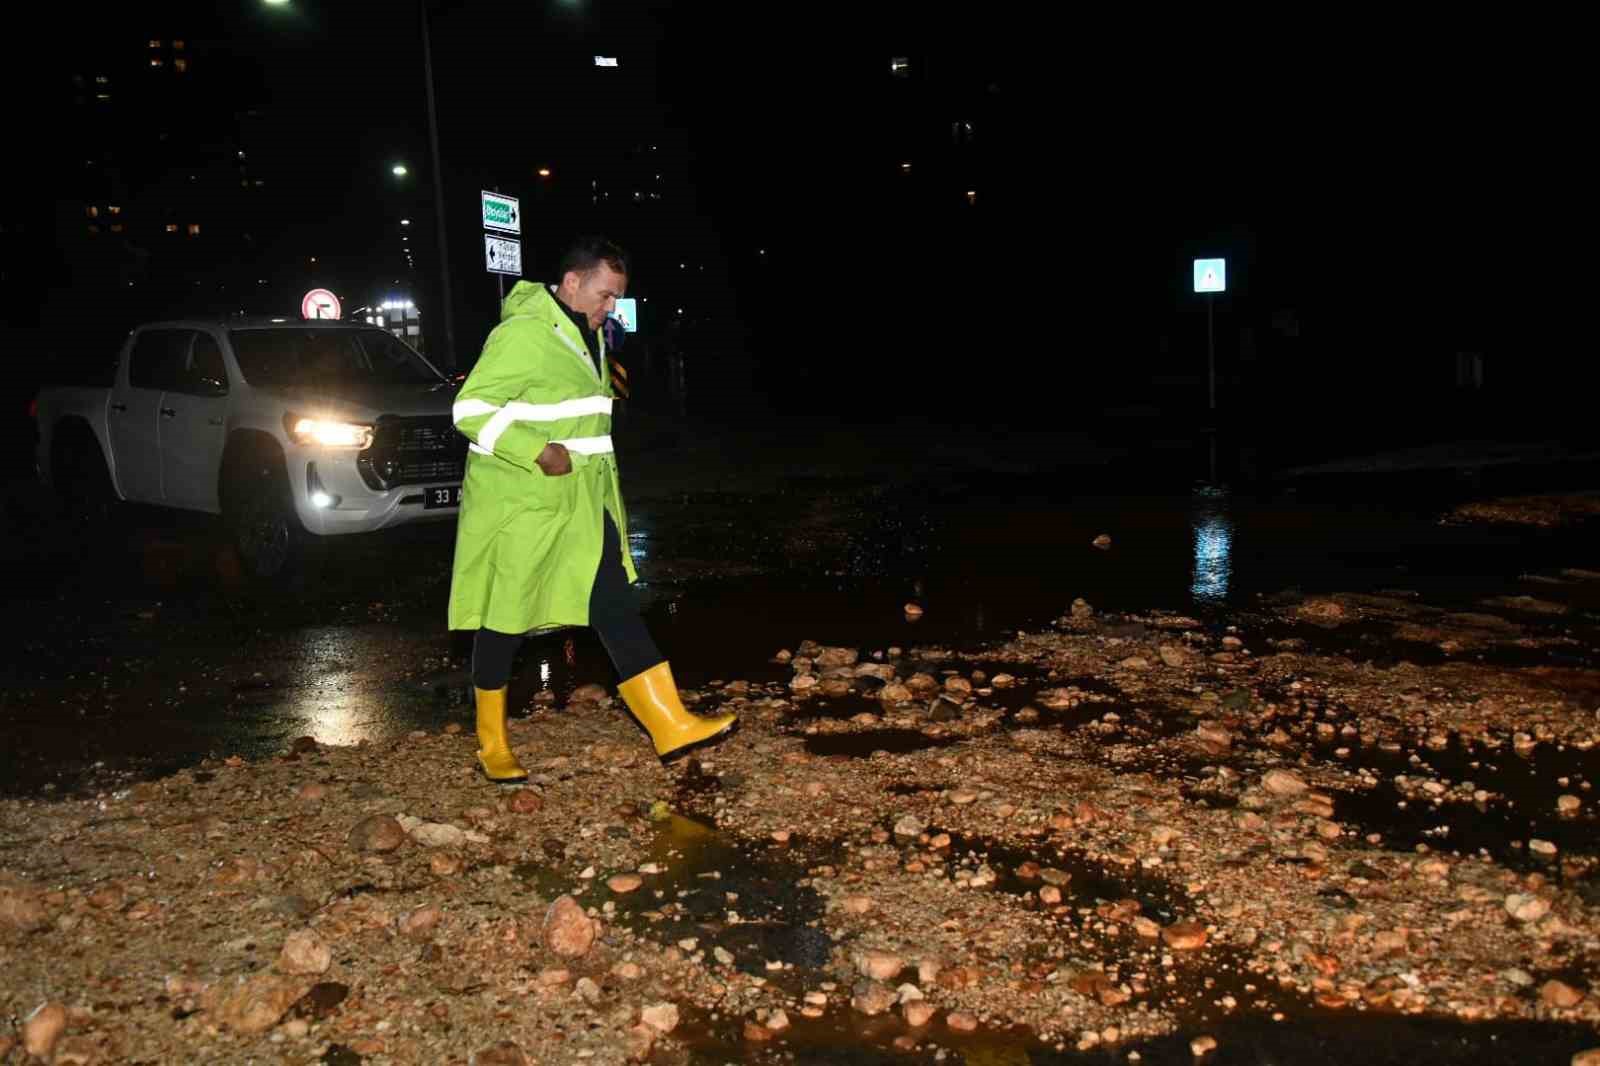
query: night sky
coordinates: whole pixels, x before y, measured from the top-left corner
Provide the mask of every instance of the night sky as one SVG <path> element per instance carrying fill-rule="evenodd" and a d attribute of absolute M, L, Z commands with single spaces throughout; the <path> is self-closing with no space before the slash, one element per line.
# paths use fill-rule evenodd
<path fill-rule="evenodd" d="M 475 192 L 491 186 L 524 196 L 529 273 L 540 272 L 572 233 L 598 227 L 639 252 L 634 291 L 690 301 L 778 379 L 831 388 L 866 363 L 878 368 L 872 387 L 937 373 L 946 356 L 1016 357 L 1057 390 L 1071 382 L 1203 354 L 1203 308 L 1186 289 L 1191 255 L 1228 255 L 1233 292 L 1217 304 L 1230 352 L 1246 323 L 1265 338 L 1273 311 L 1292 308 L 1302 332 L 1280 355 L 1317 365 L 1291 384 L 1299 390 L 1411 359 L 1448 360 L 1455 350 L 1548 352 L 1576 321 L 1571 274 L 1548 248 L 1575 250 L 1578 69 L 1560 59 L 1557 29 L 1458 23 L 1426 26 L 1348 16 L 1325 24 L 1042 13 L 1036 5 L 962 5 L 940 16 L 921 4 L 767 6 L 545 0 L 519 5 L 465 2 L 429 4 L 461 349 L 474 349 L 494 316 L 494 281 L 481 271 Z M 311 247 L 356 273 L 396 211 L 412 212 L 432 235 L 420 44 L 413 6 L 298 0 L 284 9 L 235 1 L 132 13 L 75 32 L 114 35 L 158 18 L 225 51 L 241 84 L 268 106 L 271 141 L 261 151 L 293 193 L 269 253 L 292 259 Z M 574 209 L 574 178 L 644 139 L 658 144 L 672 201 L 656 214 Z M 980 113 L 981 164 L 962 178 L 925 166 L 908 182 L 896 164 L 958 113 Z M 888 59 L 902 53 L 941 78 L 918 97 L 889 84 Z M 401 191 L 387 177 L 390 161 L 404 158 L 417 180 Z M 677 258 L 705 267 L 703 282 L 668 277 Z M 975 211 L 951 207 L 960 183 L 979 190 Z M 596 71 L 594 54 L 618 56 L 618 70 Z"/>

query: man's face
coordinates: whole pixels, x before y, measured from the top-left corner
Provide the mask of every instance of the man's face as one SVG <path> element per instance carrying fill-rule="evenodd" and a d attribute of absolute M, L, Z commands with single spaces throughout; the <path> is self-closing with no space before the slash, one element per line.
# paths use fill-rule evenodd
<path fill-rule="evenodd" d="M 560 282 L 559 293 L 563 301 L 574 311 L 585 316 L 592 330 L 600 330 L 609 314 L 614 311 L 617 299 L 625 294 L 627 279 L 625 275 L 616 271 L 602 261 L 597 267 L 586 273 L 568 272 Z"/>

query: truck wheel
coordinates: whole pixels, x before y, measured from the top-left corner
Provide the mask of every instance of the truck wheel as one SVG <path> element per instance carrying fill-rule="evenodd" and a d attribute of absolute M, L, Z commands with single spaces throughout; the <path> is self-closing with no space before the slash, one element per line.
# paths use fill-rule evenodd
<path fill-rule="evenodd" d="M 98 444 L 87 431 L 70 434 L 57 448 L 53 466 L 53 478 L 62 502 L 64 517 L 90 530 L 102 530 L 116 515 L 117 498 L 104 457 Z"/>
<path fill-rule="evenodd" d="M 275 578 L 291 571 L 303 554 L 307 535 L 295 510 L 282 459 L 263 451 L 230 456 L 229 470 L 223 481 L 223 512 L 244 569 L 250 576 L 261 579 Z"/>

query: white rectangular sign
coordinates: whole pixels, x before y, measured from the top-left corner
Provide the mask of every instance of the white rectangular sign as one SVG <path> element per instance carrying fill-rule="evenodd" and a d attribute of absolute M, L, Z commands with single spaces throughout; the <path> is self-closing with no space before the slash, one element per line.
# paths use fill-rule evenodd
<path fill-rule="evenodd" d="M 518 240 L 485 235 L 486 268 L 488 272 L 516 276 L 520 276 L 522 272 L 521 244 Z"/>
<path fill-rule="evenodd" d="M 481 215 L 483 227 L 490 230 L 513 234 L 520 234 L 520 210 L 518 198 L 488 191 L 481 191 Z"/>
<path fill-rule="evenodd" d="M 1196 293 L 1226 292 L 1226 268 L 1225 259 L 1215 258 L 1213 259 L 1194 259 L 1193 264 L 1193 286 Z"/>
<path fill-rule="evenodd" d="M 631 333 L 636 332 L 638 327 L 637 310 L 637 302 L 635 298 L 618 298 L 615 302 L 615 309 L 611 316 L 621 322 L 626 332 Z"/>

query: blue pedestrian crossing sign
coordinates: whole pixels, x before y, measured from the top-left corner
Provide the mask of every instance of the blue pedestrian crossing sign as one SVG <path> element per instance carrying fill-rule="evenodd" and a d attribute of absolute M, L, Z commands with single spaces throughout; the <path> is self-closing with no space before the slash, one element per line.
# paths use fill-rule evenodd
<path fill-rule="evenodd" d="M 1225 259 L 1221 258 L 1193 260 L 1193 285 L 1195 293 L 1210 293 L 1226 291 Z"/>

